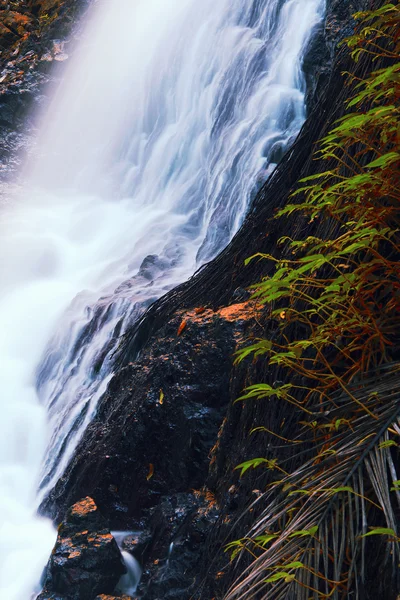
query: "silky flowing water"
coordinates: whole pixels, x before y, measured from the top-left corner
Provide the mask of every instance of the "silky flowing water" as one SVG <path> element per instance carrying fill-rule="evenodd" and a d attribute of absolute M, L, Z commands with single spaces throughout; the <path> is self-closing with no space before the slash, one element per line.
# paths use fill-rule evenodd
<path fill-rule="evenodd" d="M 23 190 L 0 210 L 0 368 L 1 380 L 0 461 L 0 597 L 9 600 L 27 600 L 32 597 L 56 536 L 50 522 L 36 516 L 37 506 L 62 475 L 113 373 L 113 356 L 119 337 L 152 301 L 186 279 L 227 244 L 242 223 L 249 203 L 297 134 L 305 118 L 302 59 L 314 27 L 323 18 L 324 0 L 99 0 L 88 12 L 86 25 L 62 81 L 41 119 L 36 151 L 25 166 Z"/>

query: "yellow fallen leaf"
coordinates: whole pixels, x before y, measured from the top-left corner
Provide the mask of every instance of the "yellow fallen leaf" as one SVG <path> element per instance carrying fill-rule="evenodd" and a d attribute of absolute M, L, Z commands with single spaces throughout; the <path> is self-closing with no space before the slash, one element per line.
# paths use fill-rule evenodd
<path fill-rule="evenodd" d="M 146 478 L 148 482 L 153 476 L 154 474 L 154 466 L 155 465 L 151 464 L 149 466 L 149 472 Z"/>

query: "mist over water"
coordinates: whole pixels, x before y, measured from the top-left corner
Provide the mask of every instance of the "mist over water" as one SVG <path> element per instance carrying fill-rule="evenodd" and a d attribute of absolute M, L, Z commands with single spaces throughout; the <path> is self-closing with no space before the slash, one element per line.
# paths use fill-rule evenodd
<path fill-rule="evenodd" d="M 0 468 L 0 596 L 12 600 L 29 600 L 56 537 L 50 523 L 35 516 L 37 506 L 61 476 L 113 373 L 112 355 L 121 334 L 157 298 L 193 274 L 200 265 L 214 257 L 230 240 L 242 222 L 250 202 L 297 134 L 305 118 L 302 60 L 312 29 L 323 18 L 324 0 L 173 0 L 102 0 L 92 7 L 85 32 L 49 109 L 43 114 L 35 157 L 24 167 L 25 185 L 21 194 L 0 210 L 0 371 L 1 375 Z"/>

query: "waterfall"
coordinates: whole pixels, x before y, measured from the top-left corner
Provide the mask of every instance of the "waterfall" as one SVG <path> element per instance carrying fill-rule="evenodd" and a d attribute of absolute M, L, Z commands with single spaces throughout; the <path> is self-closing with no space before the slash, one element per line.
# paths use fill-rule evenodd
<path fill-rule="evenodd" d="M 151 302 L 193 274 L 200 265 L 214 257 L 230 240 L 239 227 L 254 196 L 299 131 L 305 117 L 302 59 L 313 28 L 323 17 L 325 0 L 98 0 L 89 12 L 88 22 L 61 83 L 42 117 L 35 153 L 25 165 L 23 190 L 0 209 L 0 333 L 1 405 L 0 468 L 0 591 L 7 600 L 29 600 L 56 536 L 48 521 L 36 517 L 37 506 L 62 474 L 113 373 L 112 356 L 121 335 Z"/>
<path fill-rule="evenodd" d="M 130 596 L 134 595 L 140 582 L 142 575 L 142 570 L 138 561 L 129 553 L 124 549 L 123 545 L 124 539 L 133 533 L 129 531 L 111 531 L 112 534 L 120 549 L 127 571 L 120 579 L 117 586 L 117 591 L 122 594 L 126 594 Z"/>

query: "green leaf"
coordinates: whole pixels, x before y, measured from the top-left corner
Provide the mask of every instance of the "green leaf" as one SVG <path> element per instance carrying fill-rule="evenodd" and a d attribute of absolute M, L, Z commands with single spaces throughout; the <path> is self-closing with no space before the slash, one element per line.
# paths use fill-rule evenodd
<path fill-rule="evenodd" d="M 272 342 L 264 339 L 259 341 L 255 344 L 246 347 L 240 350 L 235 354 L 236 358 L 235 360 L 235 364 L 242 362 L 245 358 L 252 354 L 256 357 L 263 354 L 268 353 L 272 348 Z"/>
<path fill-rule="evenodd" d="M 259 399 L 275 397 L 282 398 L 284 399 L 288 397 L 288 391 L 292 388 L 292 384 L 285 384 L 279 387 L 273 387 L 268 384 L 255 384 L 246 388 L 245 391 L 247 393 L 238 398 L 235 402 L 237 402 L 249 399 Z"/>
<path fill-rule="evenodd" d="M 310 491 L 306 490 L 294 490 L 289 493 L 288 496 L 291 496 L 299 494 L 304 495 L 310 495 L 311 493 Z"/>
<path fill-rule="evenodd" d="M 288 569 L 297 568 L 304 568 L 304 564 L 302 562 L 298 561 L 295 561 L 284 565 L 284 568 Z"/>
<path fill-rule="evenodd" d="M 271 255 L 258 252 L 258 253 L 255 254 L 251 256 L 244 261 L 245 266 L 246 266 L 252 261 L 257 258 L 262 259 L 269 259 L 275 261 L 277 260 Z"/>
<path fill-rule="evenodd" d="M 325 288 L 325 292 L 323 293 L 332 292 L 340 292 L 341 290 L 341 288 L 339 284 L 337 283 L 335 283 L 330 285 Z"/>
<path fill-rule="evenodd" d="M 391 447 L 396 447 L 399 445 L 393 440 L 388 440 L 381 442 L 379 445 L 379 449 L 383 449 Z"/>
<path fill-rule="evenodd" d="M 227 551 L 235 547 L 243 547 L 243 540 L 236 540 L 227 544 L 225 548 L 225 551 Z"/>
<path fill-rule="evenodd" d="M 288 536 L 289 538 L 298 537 L 307 537 L 309 536 L 314 537 L 318 530 L 318 526 L 314 526 L 309 529 L 301 530 L 296 531 L 291 534 Z"/>
<path fill-rule="evenodd" d="M 295 578 L 295 576 L 290 574 L 286 572 L 278 572 L 273 575 L 265 580 L 263 581 L 266 583 L 272 583 L 277 581 L 283 579 L 288 583 L 292 582 Z"/>
<path fill-rule="evenodd" d="M 240 477 L 241 477 L 250 469 L 254 469 L 258 467 L 263 464 L 267 466 L 267 468 L 272 470 L 276 467 L 277 461 L 276 459 L 270 460 L 263 458 L 257 458 L 246 461 L 235 467 L 235 470 L 241 470 Z"/>
<path fill-rule="evenodd" d="M 389 152 L 391 153 L 387 153 L 375 160 L 366 165 L 366 168 L 369 168 L 386 167 L 398 161 L 400 161 L 400 154 L 396 152 Z"/>
<path fill-rule="evenodd" d="M 340 493 L 341 492 L 345 492 L 354 493 L 354 489 L 349 486 L 341 486 L 343 487 L 331 488 L 326 491 L 328 491 L 332 494 Z"/>
<path fill-rule="evenodd" d="M 267 535 L 257 536 L 255 539 L 256 542 L 261 545 L 264 546 L 270 542 L 278 537 L 278 534 L 269 534 Z"/>
<path fill-rule="evenodd" d="M 373 529 L 367 533 L 359 536 L 363 538 L 375 535 L 388 535 L 394 537 L 398 537 L 393 529 L 387 528 L 378 527 Z"/>

